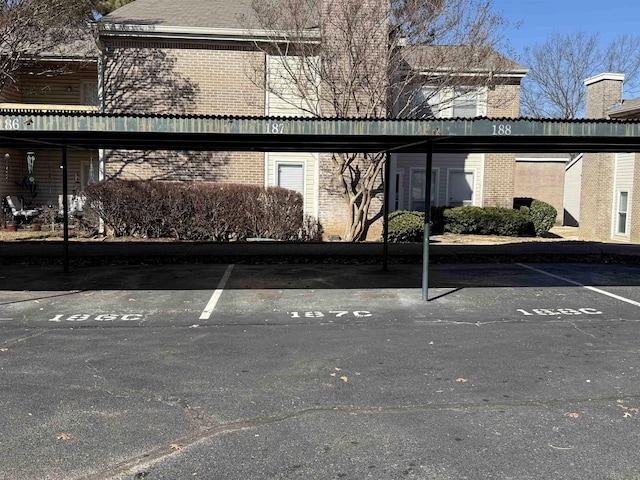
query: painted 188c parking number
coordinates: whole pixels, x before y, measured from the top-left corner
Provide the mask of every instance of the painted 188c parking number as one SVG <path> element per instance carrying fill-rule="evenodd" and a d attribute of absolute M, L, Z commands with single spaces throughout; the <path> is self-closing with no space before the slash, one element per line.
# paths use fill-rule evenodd
<path fill-rule="evenodd" d="M 603 313 L 597 309 L 591 308 L 581 308 L 577 309 L 565 308 L 558 308 L 556 309 L 533 309 L 531 310 L 517 309 L 517 311 L 526 316 L 531 316 L 535 315 L 546 316 L 571 315 L 600 315 Z"/>
<path fill-rule="evenodd" d="M 353 317 L 360 318 L 369 317 L 373 315 L 368 311 L 330 311 L 326 312 L 316 311 L 306 311 L 302 312 L 296 311 L 286 312 L 291 315 L 291 318 L 322 318 L 326 317 L 333 318 L 341 318 L 355 316 Z"/>

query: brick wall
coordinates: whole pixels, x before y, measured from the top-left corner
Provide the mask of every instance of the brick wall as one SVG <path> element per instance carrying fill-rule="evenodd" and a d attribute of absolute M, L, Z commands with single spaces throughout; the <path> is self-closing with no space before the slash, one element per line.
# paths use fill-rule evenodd
<path fill-rule="evenodd" d="M 585 118 L 598 119 L 607 117 L 606 113 L 608 108 L 622 101 L 623 85 L 624 75 L 620 74 L 607 73 L 603 73 L 585 80 L 585 84 L 587 88 L 585 112 Z"/>
<path fill-rule="evenodd" d="M 515 154 L 502 154 L 486 153 L 485 157 L 483 187 L 483 206 L 510 208 L 513 206 L 515 174 Z M 519 113 L 520 84 L 505 83 L 489 88 L 487 103 L 487 116 L 497 118 L 517 118 Z"/>
<path fill-rule="evenodd" d="M 600 153 L 586 153 L 583 158 L 582 179 L 579 226 L 581 234 L 585 239 L 606 241 L 611 238 L 611 229 L 612 199 L 614 171 L 614 159 L 612 154 Z"/>
<path fill-rule="evenodd" d="M 256 71 L 264 70 L 264 53 L 221 45 L 131 41 L 120 41 L 107 44 L 105 63 L 104 94 L 105 111 L 147 114 L 192 114 L 264 116 L 264 90 L 249 80 Z M 181 181 L 214 181 L 231 183 L 264 184 L 264 154 L 253 152 L 107 152 L 107 176 L 124 178 Z"/>
<path fill-rule="evenodd" d="M 489 88 L 487 104 L 487 116 L 495 118 L 517 118 L 519 115 L 520 84 L 502 84 Z"/>
<path fill-rule="evenodd" d="M 485 154 L 484 185 L 484 193 L 483 206 L 494 207 L 512 208 L 514 195 L 515 161 L 515 154 L 493 154 Z"/>
<path fill-rule="evenodd" d="M 545 202 L 555 207 L 558 213 L 557 218 L 557 223 L 561 223 L 563 219 L 564 207 L 563 199 L 564 189 L 565 162 L 560 161 L 556 162 L 519 161 L 515 163 L 514 197 L 534 198 Z"/>
<path fill-rule="evenodd" d="M 582 236 L 587 239 L 605 241 L 611 238 L 614 178 L 614 155 L 605 153 L 586 153 L 583 158 L 579 227 Z M 585 118 L 606 118 L 606 111 L 613 105 L 621 101 L 624 75 L 604 73 L 585 80 L 587 91 L 585 113 Z"/>

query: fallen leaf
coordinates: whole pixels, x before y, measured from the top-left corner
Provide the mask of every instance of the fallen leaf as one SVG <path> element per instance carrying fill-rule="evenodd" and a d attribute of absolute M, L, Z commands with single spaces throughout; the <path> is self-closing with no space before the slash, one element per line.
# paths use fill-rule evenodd
<path fill-rule="evenodd" d="M 548 444 L 550 447 L 559 450 L 571 450 L 575 448 L 573 447 L 562 447 L 556 446 L 552 444 Z"/>
<path fill-rule="evenodd" d="M 134 298 L 129 298 L 129 300 L 127 301 L 132 302 L 136 302 L 136 299 Z"/>
<path fill-rule="evenodd" d="M 7 352 L 8 350 L 8 348 L 0 348 L 0 352 Z"/>
<path fill-rule="evenodd" d="M 57 436 L 57 439 L 61 440 L 65 440 L 66 441 L 71 439 L 72 437 L 71 435 L 65 432 L 63 432 Z"/>
<path fill-rule="evenodd" d="M 579 414 L 574 412 L 569 412 L 571 413 L 565 413 L 565 416 L 572 418 L 579 418 L 580 415 Z"/>
<path fill-rule="evenodd" d="M 467 383 L 468 381 L 468 379 L 460 377 L 456 379 L 456 382 L 461 383 Z"/>
<path fill-rule="evenodd" d="M 629 408 L 629 411 L 632 412 L 636 413 L 640 412 L 640 409 L 635 407 L 631 408 Z"/>
<path fill-rule="evenodd" d="M 336 375 L 336 373 L 330 373 L 330 376 L 335 377 Z"/>
<path fill-rule="evenodd" d="M 344 381 L 346 383 L 348 383 L 348 378 L 347 376 L 343 376 L 339 378 Z"/>
<path fill-rule="evenodd" d="M 624 412 L 623 417 L 623 418 L 627 418 L 632 417 L 632 414 L 628 412 Z"/>
<path fill-rule="evenodd" d="M 619 404 L 618 406 L 622 409 L 624 410 L 628 410 L 629 408 L 623 405 Z"/>
<path fill-rule="evenodd" d="M 201 326 L 198 324 L 194 324 L 189 327 L 190 328 L 198 328 Z"/>
<path fill-rule="evenodd" d="M 335 370 L 337 371 L 341 371 L 342 369 L 338 367 L 334 367 Z"/>
<path fill-rule="evenodd" d="M 181 448 L 180 444 L 174 443 L 170 445 L 171 450 L 180 450 Z"/>

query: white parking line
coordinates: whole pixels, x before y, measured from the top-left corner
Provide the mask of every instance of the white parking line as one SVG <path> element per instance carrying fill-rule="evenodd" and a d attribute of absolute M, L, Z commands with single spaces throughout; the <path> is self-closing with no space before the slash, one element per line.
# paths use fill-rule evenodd
<path fill-rule="evenodd" d="M 522 267 L 545 275 L 554 278 L 558 279 L 577 286 L 582 287 L 589 290 L 600 294 L 605 295 L 618 300 L 640 307 L 640 302 L 635 301 L 600 289 L 595 287 L 589 286 L 583 284 L 548 272 L 523 264 L 518 263 L 518 265 Z"/>
<path fill-rule="evenodd" d="M 229 278 L 235 264 L 230 264 L 227 268 L 217 287 L 199 318 L 200 320 L 204 320 L 209 319 L 214 310 L 219 299 Z"/>

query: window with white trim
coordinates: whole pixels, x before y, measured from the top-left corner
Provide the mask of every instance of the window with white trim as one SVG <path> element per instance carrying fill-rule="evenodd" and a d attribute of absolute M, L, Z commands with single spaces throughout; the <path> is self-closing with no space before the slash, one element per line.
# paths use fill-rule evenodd
<path fill-rule="evenodd" d="M 412 105 L 407 116 L 411 118 L 421 118 L 440 117 L 440 111 L 439 107 L 441 102 L 440 93 L 434 86 L 421 86 L 412 99 Z"/>
<path fill-rule="evenodd" d="M 463 87 L 455 89 L 452 101 L 452 117 L 457 118 L 465 118 L 476 117 L 478 114 L 479 98 L 479 92 L 477 88 Z"/>
<path fill-rule="evenodd" d="M 627 235 L 628 206 L 629 191 L 619 191 L 618 200 L 617 211 L 616 234 L 621 235 Z"/>
<path fill-rule="evenodd" d="M 277 163 L 277 185 L 284 188 L 296 191 L 303 194 L 304 190 L 304 167 L 302 163 Z"/>

